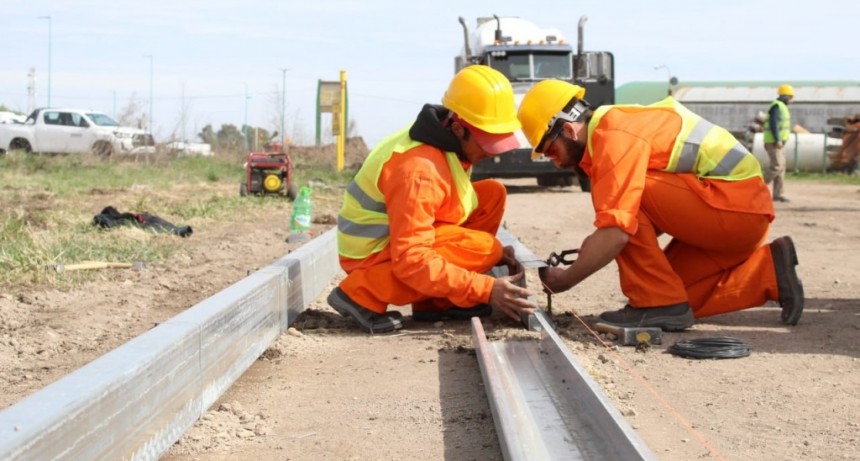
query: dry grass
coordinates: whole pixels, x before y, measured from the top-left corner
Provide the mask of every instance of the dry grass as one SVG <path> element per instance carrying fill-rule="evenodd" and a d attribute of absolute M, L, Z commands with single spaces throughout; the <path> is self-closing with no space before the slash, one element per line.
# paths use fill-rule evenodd
<path fill-rule="evenodd" d="M 101 229 L 93 224 L 93 219 L 105 206 L 112 206 L 122 212 L 151 213 L 179 226 L 189 225 L 194 229 L 220 219 L 234 219 L 261 207 L 281 211 L 291 202 L 269 197 L 239 197 L 238 186 L 244 174 L 242 164 L 231 158 L 171 157 L 130 158 L 102 161 L 93 156 L 37 156 L 14 153 L 0 158 L 0 241 L 0 287 L 43 285 L 64 288 L 88 277 L 86 272 L 58 277 L 56 265 L 87 261 L 133 262 L 165 260 L 182 249 L 182 239 L 177 236 L 136 228 Z M 297 184 L 302 185 L 311 180 L 323 184 L 343 184 L 352 174 L 348 172 L 336 173 L 326 166 L 295 171 Z M 337 188 L 319 187 L 315 192 L 320 200 L 341 195 Z"/>

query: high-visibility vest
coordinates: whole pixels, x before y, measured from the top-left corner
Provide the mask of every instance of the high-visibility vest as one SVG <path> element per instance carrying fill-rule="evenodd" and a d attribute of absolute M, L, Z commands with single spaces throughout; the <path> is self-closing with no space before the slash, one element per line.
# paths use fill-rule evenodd
<path fill-rule="evenodd" d="M 384 196 L 378 187 L 378 181 L 384 166 L 394 155 L 401 155 L 422 144 L 411 139 L 406 128 L 382 140 L 369 154 L 362 167 L 348 186 L 344 196 L 343 205 L 338 218 L 337 229 L 338 251 L 341 256 L 356 259 L 362 259 L 381 251 L 387 246 L 390 239 L 389 218 Z M 470 180 L 470 172 L 464 168 L 456 154 L 452 152 L 444 152 L 445 158 L 452 174 L 454 185 L 464 214 L 458 218 L 457 225 L 462 224 L 478 206 L 477 196 Z M 396 210 L 401 213 L 409 210 Z"/>
<path fill-rule="evenodd" d="M 658 102 L 647 106 L 635 105 L 618 105 L 602 106 L 595 110 L 588 127 L 588 153 L 594 152 L 592 144 L 593 132 L 607 112 L 615 107 L 638 108 L 644 110 L 660 109 L 673 111 L 681 117 L 681 128 L 675 140 L 665 171 L 677 173 L 692 173 L 699 177 L 732 181 L 743 180 L 762 175 L 759 162 L 739 141 L 726 130 L 702 118 L 683 106 L 672 97 L 668 97 Z"/>
<path fill-rule="evenodd" d="M 765 117 L 763 125 L 764 129 L 764 143 L 775 143 L 776 141 L 770 126 L 770 113 L 774 105 L 778 106 L 780 114 L 780 118 L 778 126 L 780 141 L 784 143 L 788 141 L 790 136 L 790 112 L 786 104 L 778 99 L 773 101 L 769 107 Z"/>

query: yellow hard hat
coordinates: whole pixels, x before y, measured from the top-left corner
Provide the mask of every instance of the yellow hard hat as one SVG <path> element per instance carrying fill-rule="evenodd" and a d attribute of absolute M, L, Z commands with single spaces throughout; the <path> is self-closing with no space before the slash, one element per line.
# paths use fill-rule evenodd
<path fill-rule="evenodd" d="M 505 133 L 512 133 L 520 129 L 520 123 L 517 118 L 513 90 L 509 80 L 500 72 L 488 66 L 480 65 L 470 65 L 459 71 L 452 80 L 442 99 L 442 105 L 452 111 L 469 124 L 483 131 L 494 134 Z"/>
<path fill-rule="evenodd" d="M 537 148 L 541 140 L 549 129 L 557 114 L 573 99 L 582 99 L 586 93 L 584 88 L 561 80 L 549 79 L 538 82 L 525 95 L 520 105 L 517 116 L 522 125 L 523 132 L 533 148 Z"/>
<path fill-rule="evenodd" d="M 789 96 L 793 97 L 795 94 L 794 88 L 790 85 L 788 84 L 784 84 L 778 87 L 778 95 L 781 96 Z"/>

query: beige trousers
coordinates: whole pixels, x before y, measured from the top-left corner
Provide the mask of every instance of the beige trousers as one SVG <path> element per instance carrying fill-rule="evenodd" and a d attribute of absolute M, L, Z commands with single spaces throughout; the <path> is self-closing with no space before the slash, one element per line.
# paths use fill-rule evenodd
<path fill-rule="evenodd" d="M 775 198 L 783 196 L 784 179 L 786 170 L 786 166 L 785 145 L 778 147 L 773 143 L 766 143 L 765 148 L 769 158 L 769 166 L 764 172 L 764 179 L 766 184 L 773 182 L 772 191 L 772 196 Z"/>

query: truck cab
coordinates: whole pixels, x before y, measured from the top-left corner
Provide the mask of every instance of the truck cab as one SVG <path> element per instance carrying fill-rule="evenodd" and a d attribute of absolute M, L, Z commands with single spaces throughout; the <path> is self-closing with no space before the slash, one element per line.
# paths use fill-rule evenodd
<path fill-rule="evenodd" d="M 542 28 L 529 21 L 516 17 L 502 17 L 494 16 L 478 18 L 475 30 L 471 33 L 463 18 L 458 18 L 464 30 L 464 45 L 460 54 L 455 57 L 455 73 L 467 65 L 482 64 L 498 70 L 510 80 L 515 94 L 515 101 L 518 107 L 525 93 L 537 82 L 546 79 L 560 79 L 582 86 L 586 89 L 586 100 L 594 107 L 615 102 L 613 54 L 603 51 L 583 51 L 583 30 L 586 17 L 581 18 L 578 26 L 579 36 L 577 49 L 569 44 L 557 28 Z M 577 178 L 572 171 L 558 169 L 546 158 L 531 160 L 531 147 L 523 134 L 518 131 L 517 136 L 520 141 L 520 148 L 501 156 L 496 156 L 473 165 L 472 174 L 473 180 L 488 178 L 512 178 L 535 177 L 539 186 L 571 186 Z M 590 190 L 586 180 L 579 184 L 584 191 Z"/>

